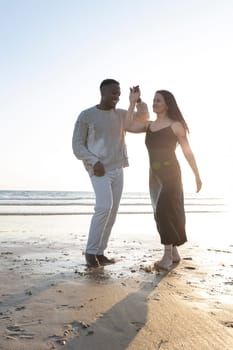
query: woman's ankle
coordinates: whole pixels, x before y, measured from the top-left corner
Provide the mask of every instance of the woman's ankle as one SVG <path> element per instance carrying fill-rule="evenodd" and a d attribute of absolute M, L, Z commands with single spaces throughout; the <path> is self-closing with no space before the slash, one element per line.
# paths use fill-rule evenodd
<path fill-rule="evenodd" d="M 173 262 L 179 262 L 181 258 L 180 257 L 178 250 L 176 246 L 173 246 L 172 249 L 172 254 Z"/>

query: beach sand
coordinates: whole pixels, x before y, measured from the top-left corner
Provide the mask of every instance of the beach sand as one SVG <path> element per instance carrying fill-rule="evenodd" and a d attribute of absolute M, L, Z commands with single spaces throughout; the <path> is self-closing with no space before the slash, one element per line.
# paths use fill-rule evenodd
<path fill-rule="evenodd" d="M 225 214 L 187 214 L 187 232 L 190 240 L 179 249 L 183 260 L 168 273 L 146 272 L 145 268 L 161 256 L 162 252 L 152 215 L 124 215 L 118 215 L 109 244 L 107 255 L 117 258 L 116 264 L 96 270 L 87 269 L 83 255 L 90 219 L 90 215 L 18 216 L 1 216 L 0 247 L 0 272 L 1 276 L 0 295 L 0 349 L 9 350 L 44 350 L 50 349 L 115 350 L 128 349 L 132 350 L 161 349 L 178 350 L 233 349 L 233 246 L 230 235 L 219 235 L 219 231 L 227 221 Z"/>

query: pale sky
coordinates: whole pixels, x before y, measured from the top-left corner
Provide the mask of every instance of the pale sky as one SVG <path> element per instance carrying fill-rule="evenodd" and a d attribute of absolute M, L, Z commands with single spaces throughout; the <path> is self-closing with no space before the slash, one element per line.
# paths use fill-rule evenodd
<path fill-rule="evenodd" d="M 143 100 L 148 103 L 152 119 L 156 118 L 151 107 L 155 91 L 159 89 L 169 89 L 175 96 L 191 131 L 190 142 L 195 155 L 203 181 L 203 192 L 219 193 L 223 188 L 227 193 L 233 177 L 233 134 L 231 129 L 233 81 L 232 63 L 233 59 L 233 0 L 143 0 L 96 1 L 89 0 L 0 0 L 0 40 L 1 44 L 0 65 L 0 109 L 1 131 L 0 144 L 1 158 L 0 190 L 92 190 L 89 178 L 81 162 L 75 158 L 72 152 L 71 143 L 74 124 L 81 111 L 98 103 L 100 99 L 99 84 L 104 78 L 114 78 L 120 82 L 122 94 L 118 107 L 128 108 L 129 87 L 137 84 L 141 86 Z M 144 135 L 127 134 L 127 141 L 130 167 L 125 170 L 125 184 L 124 191 L 148 191 L 148 157 L 144 142 Z M 194 176 L 178 151 L 183 171 L 184 188 L 186 192 L 195 192 Z"/>

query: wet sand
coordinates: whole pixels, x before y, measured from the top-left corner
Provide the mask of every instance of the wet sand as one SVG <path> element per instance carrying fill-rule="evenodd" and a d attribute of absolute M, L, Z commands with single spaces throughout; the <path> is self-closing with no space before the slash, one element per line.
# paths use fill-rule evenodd
<path fill-rule="evenodd" d="M 224 215 L 210 217 L 206 214 L 189 214 L 187 218 L 187 230 L 190 241 L 179 249 L 183 260 L 168 273 L 146 272 L 145 269 L 163 254 L 151 215 L 119 215 L 110 240 L 107 254 L 116 258 L 118 263 L 96 270 L 88 269 L 85 264 L 83 253 L 85 246 L 90 216 L 2 216 L 0 234 L 0 272 L 1 276 L 0 297 L 0 349 L 8 350 L 81 349 L 89 350 L 154 349 L 202 349 L 233 349 L 233 245 L 229 235 L 219 237 L 218 230 L 226 219 Z"/>

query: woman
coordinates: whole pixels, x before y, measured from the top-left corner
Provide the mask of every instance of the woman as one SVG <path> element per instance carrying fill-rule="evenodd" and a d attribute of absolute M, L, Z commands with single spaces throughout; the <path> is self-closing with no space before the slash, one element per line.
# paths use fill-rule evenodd
<path fill-rule="evenodd" d="M 149 153 L 150 169 L 150 178 L 149 183 L 151 200 L 154 212 L 154 216 L 161 241 L 164 246 L 164 253 L 162 259 L 154 263 L 155 270 L 164 270 L 169 271 L 173 263 L 177 263 L 181 260 L 177 247 L 183 244 L 187 241 L 185 226 L 184 198 L 180 167 L 175 152 L 177 144 L 180 144 L 184 155 L 190 166 L 195 176 L 196 182 L 196 192 L 200 191 L 202 184 L 195 158 L 189 144 L 187 137 L 189 130 L 180 110 L 172 93 L 165 90 L 160 90 L 155 93 L 153 104 L 153 110 L 157 116 L 155 121 L 132 122 L 128 131 L 137 133 L 142 132 L 146 133 L 145 143 Z M 131 89 L 130 100 L 136 102 L 139 94 Z M 129 108 L 128 113 L 132 113 Z"/>

